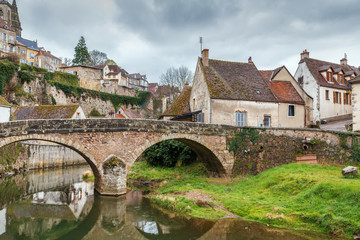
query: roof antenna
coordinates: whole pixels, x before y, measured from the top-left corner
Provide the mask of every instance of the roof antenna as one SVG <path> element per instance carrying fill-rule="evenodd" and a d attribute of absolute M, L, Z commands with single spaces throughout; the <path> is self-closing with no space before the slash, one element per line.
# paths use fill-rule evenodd
<path fill-rule="evenodd" d="M 344 58 L 347 59 L 347 55 L 348 54 L 344 53 Z"/>
<path fill-rule="evenodd" d="M 201 53 L 202 55 L 203 45 L 203 37 L 200 37 L 200 45 Z"/>

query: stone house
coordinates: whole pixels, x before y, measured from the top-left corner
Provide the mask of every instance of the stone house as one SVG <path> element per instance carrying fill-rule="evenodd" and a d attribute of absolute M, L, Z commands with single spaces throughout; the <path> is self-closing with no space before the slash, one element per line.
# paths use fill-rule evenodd
<path fill-rule="evenodd" d="M 306 50 L 301 53 L 301 59 L 294 77 L 299 84 L 305 91 L 310 96 L 313 98 L 313 120 L 318 123 L 322 120 L 326 120 L 330 121 L 335 120 L 351 118 L 352 114 L 351 97 L 351 85 L 347 82 L 360 74 L 360 70 L 354 66 L 348 65 L 346 58 L 341 59 L 339 64 L 333 63 L 311 58 L 309 57 L 310 53 Z"/>
<path fill-rule="evenodd" d="M 79 83 L 80 87 L 99 91 L 100 87 L 100 81 L 102 78 L 102 68 L 97 66 L 92 66 L 78 65 L 76 66 L 68 66 L 60 67 L 60 71 L 63 72 L 76 75 L 79 79 Z"/>
<path fill-rule="evenodd" d="M 266 71 L 259 71 L 263 77 L 269 84 L 271 90 L 279 101 L 279 127 L 284 127 L 301 128 L 305 126 L 309 126 L 313 124 L 313 115 L 312 111 L 313 105 L 313 100 L 299 85 L 285 66 L 283 66 L 274 70 Z"/>
<path fill-rule="evenodd" d="M 80 105 L 74 105 L 60 105 L 52 106 L 54 105 L 31 106 L 21 106 L 17 108 L 13 115 L 13 120 L 20 120 L 43 119 L 85 119 L 86 115 Z"/>
<path fill-rule="evenodd" d="M 152 93 L 154 100 L 154 112 L 156 116 L 159 116 L 169 108 L 179 96 L 180 95 L 180 91 L 178 87 L 172 87 L 168 85 L 160 85 L 157 83 L 149 83 L 148 91 Z"/>
<path fill-rule="evenodd" d="M 112 82 L 113 82 L 118 85 L 124 87 L 129 87 L 128 72 L 125 70 L 116 65 L 108 65 L 107 62 L 103 68 L 103 80 L 102 84 L 109 84 Z"/>
<path fill-rule="evenodd" d="M 0 96 L 0 123 L 6 122 L 10 121 L 11 113 L 11 104 L 8 103 L 4 98 Z"/>
<path fill-rule="evenodd" d="M 360 75 L 348 81 L 352 86 L 352 115 L 353 131 L 360 131 Z"/>
<path fill-rule="evenodd" d="M 279 102 L 271 90 L 267 82 L 262 77 L 255 65 L 250 58 L 248 63 L 232 62 L 209 59 L 209 53 L 207 48 L 202 53 L 202 58 L 199 58 L 197 63 L 190 100 L 190 104 L 191 112 L 202 111 L 197 115 L 198 122 L 233 125 L 240 126 L 258 126 L 275 127 L 279 126 L 278 108 Z"/>
<path fill-rule="evenodd" d="M 58 58 L 53 55 L 52 55 L 50 51 L 46 51 L 42 46 L 41 48 L 40 46 L 39 51 L 35 57 L 35 65 L 41 68 L 43 68 L 51 72 L 58 71 L 60 70 L 61 63 L 61 59 Z"/>
<path fill-rule="evenodd" d="M 140 91 L 147 91 L 149 86 L 146 75 L 141 75 L 140 73 L 136 73 L 134 74 L 130 74 L 128 75 L 129 79 L 129 87 Z"/>
<path fill-rule="evenodd" d="M 1 57 L 5 57 L 12 53 L 15 54 L 15 50 L 16 42 L 15 43 L 16 37 L 16 33 L 1 17 L 0 19 L 0 55 Z"/>
<path fill-rule="evenodd" d="M 20 59 L 20 62 L 23 63 L 34 66 L 36 66 L 36 62 L 35 57 L 39 52 L 40 51 L 38 46 L 37 41 L 33 41 L 23 38 L 19 36 L 16 36 L 16 42 L 22 44 L 17 47 L 22 50 L 24 45 L 26 48 L 26 58 L 24 59 Z"/>

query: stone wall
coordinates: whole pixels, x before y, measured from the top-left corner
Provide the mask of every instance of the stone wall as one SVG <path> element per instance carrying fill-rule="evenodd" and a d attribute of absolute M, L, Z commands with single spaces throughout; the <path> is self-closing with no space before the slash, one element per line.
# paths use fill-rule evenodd
<path fill-rule="evenodd" d="M 76 152 L 70 149 L 60 145 L 43 145 L 28 143 L 23 144 L 28 150 L 28 157 L 26 161 L 27 163 L 27 169 L 31 170 L 32 169 L 53 168 L 70 166 L 77 165 L 87 164 L 84 158 Z"/>

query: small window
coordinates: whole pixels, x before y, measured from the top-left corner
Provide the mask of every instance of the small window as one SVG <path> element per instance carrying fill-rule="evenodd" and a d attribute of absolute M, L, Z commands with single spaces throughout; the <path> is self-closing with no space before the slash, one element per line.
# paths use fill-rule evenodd
<path fill-rule="evenodd" d="M 34 60 L 33 59 L 35 58 L 35 54 L 32 52 L 30 52 L 30 59 Z"/>
<path fill-rule="evenodd" d="M 325 96 L 326 100 L 330 100 L 329 94 L 329 90 L 325 90 Z"/>
<path fill-rule="evenodd" d="M 298 82 L 300 86 L 303 86 L 303 76 L 298 78 Z"/>
<path fill-rule="evenodd" d="M 28 93 L 32 94 L 30 93 L 32 93 L 32 90 L 30 86 L 28 89 Z"/>
<path fill-rule="evenodd" d="M 242 127 L 246 126 L 246 113 L 244 112 L 236 112 L 236 126 Z"/>
<path fill-rule="evenodd" d="M 294 117 L 295 115 L 295 105 L 289 105 L 288 108 L 288 116 L 290 117 Z"/>
<path fill-rule="evenodd" d="M 333 73 L 331 72 L 327 72 L 327 81 L 329 82 L 333 82 Z"/>
<path fill-rule="evenodd" d="M 340 84 L 343 84 L 344 83 L 344 79 L 343 74 L 338 74 L 338 80 Z"/>
<path fill-rule="evenodd" d="M 78 111 L 76 114 L 76 118 L 79 119 L 80 117 L 80 113 Z"/>
<path fill-rule="evenodd" d="M 204 113 L 199 113 L 197 116 L 197 122 L 202 123 L 204 122 Z"/>
<path fill-rule="evenodd" d="M 269 116 L 264 116 L 264 123 L 263 121 L 264 127 L 271 127 L 271 117 Z"/>

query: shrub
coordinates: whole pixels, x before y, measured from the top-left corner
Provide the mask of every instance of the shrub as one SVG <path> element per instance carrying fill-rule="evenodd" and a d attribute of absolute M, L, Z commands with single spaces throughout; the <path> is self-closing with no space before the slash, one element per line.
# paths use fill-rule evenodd
<path fill-rule="evenodd" d="M 173 167 L 177 165 L 188 165 L 196 161 L 197 155 L 191 148 L 184 144 L 174 140 L 170 140 L 168 141 L 164 141 L 156 144 L 147 149 L 143 154 L 143 156 L 148 163 L 153 166 Z"/>
<path fill-rule="evenodd" d="M 94 117 L 103 117 L 106 116 L 102 114 L 95 108 L 93 108 L 89 115 L 89 116 Z"/>

